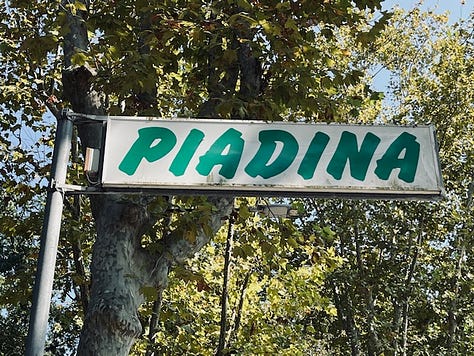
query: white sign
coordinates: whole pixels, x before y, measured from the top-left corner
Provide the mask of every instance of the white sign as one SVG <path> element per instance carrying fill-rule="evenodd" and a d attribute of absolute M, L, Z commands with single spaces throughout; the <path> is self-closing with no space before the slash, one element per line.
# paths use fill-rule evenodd
<path fill-rule="evenodd" d="M 436 198 L 442 195 L 442 182 L 433 127 L 367 126 L 326 124 L 218 120 L 177 119 L 169 120 L 152 118 L 108 117 L 102 173 L 102 187 L 133 188 L 150 188 L 170 190 L 219 191 L 273 196 L 307 194 L 326 197 L 333 196 L 362 197 Z"/>

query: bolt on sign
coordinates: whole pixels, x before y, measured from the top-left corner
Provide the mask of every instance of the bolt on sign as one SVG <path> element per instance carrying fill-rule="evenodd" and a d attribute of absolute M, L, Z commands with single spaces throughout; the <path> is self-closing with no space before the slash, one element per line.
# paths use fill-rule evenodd
<path fill-rule="evenodd" d="M 123 188 L 175 190 L 196 192 L 277 196 L 288 196 L 297 195 L 326 197 L 418 199 L 435 199 L 441 197 L 443 189 L 434 130 L 432 126 L 407 127 L 401 126 L 371 126 L 328 124 L 215 120 L 108 117 L 101 179 L 103 188 Z"/>

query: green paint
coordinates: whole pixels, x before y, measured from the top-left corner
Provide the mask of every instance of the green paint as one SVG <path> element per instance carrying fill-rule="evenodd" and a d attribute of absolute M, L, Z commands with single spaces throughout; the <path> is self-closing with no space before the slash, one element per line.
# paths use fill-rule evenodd
<path fill-rule="evenodd" d="M 396 139 L 391 144 L 381 159 L 377 160 L 377 166 L 374 173 L 382 180 L 388 180 L 389 177 L 393 169 L 399 168 L 400 169 L 398 177 L 408 183 L 412 183 L 414 181 L 419 160 L 420 144 L 416 141 L 416 137 L 408 133 L 404 132 Z M 400 159 L 400 155 L 404 151 L 404 157 Z"/>
<path fill-rule="evenodd" d="M 306 151 L 298 164 L 297 174 L 305 180 L 312 179 L 324 153 L 332 155 L 325 171 L 336 180 L 341 180 L 345 169 L 349 164 L 350 176 L 360 181 L 364 181 L 375 152 L 382 140 L 373 133 L 367 133 L 359 147 L 356 134 L 343 130 L 334 152 L 325 152 L 332 137 L 320 131 L 315 133 Z M 185 175 L 193 158 L 201 145 L 206 144 L 207 151 L 199 157 L 199 162 L 194 168 L 196 173 L 207 177 L 216 165 L 220 165 L 219 174 L 226 179 L 233 179 L 242 160 L 245 143 L 241 132 L 233 128 L 229 128 L 213 142 L 204 141 L 205 133 L 197 129 L 189 130 L 172 160 L 167 170 L 177 177 Z M 298 153 L 299 145 L 292 133 L 282 130 L 260 130 L 258 131 L 259 148 L 255 142 L 247 147 L 255 147 L 255 151 L 246 153 L 253 156 L 243 170 L 251 177 L 268 179 L 283 173 L 293 164 Z M 138 130 L 138 137 L 125 155 L 119 166 L 119 170 L 130 176 L 135 174 L 143 159 L 151 163 L 157 161 L 170 153 L 176 145 L 177 137 L 171 130 L 163 127 L 146 127 Z M 420 153 L 420 145 L 414 135 L 403 131 L 388 147 L 381 157 L 375 163 L 374 174 L 381 180 L 388 180 L 394 170 L 399 169 L 398 178 L 408 183 L 413 183 L 417 171 Z M 276 152 L 277 142 L 282 143 L 281 152 Z M 156 165 L 157 169 L 166 170 L 166 167 Z"/>
<path fill-rule="evenodd" d="M 206 153 L 199 158 L 199 163 L 196 168 L 197 172 L 203 176 L 207 176 L 215 165 L 223 165 L 219 171 L 219 174 L 228 179 L 233 178 L 240 162 L 244 146 L 244 141 L 241 137 L 242 133 L 232 128 L 225 132 L 214 142 Z M 227 154 L 222 154 L 227 147 L 229 147 Z"/>
<path fill-rule="evenodd" d="M 159 127 L 149 127 L 147 128 L 142 128 L 138 130 L 138 137 L 119 165 L 119 169 L 123 172 L 129 175 L 133 175 L 136 171 L 143 158 L 150 162 L 156 161 L 168 154 L 175 145 L 176 143 L 176 136 L 171 130 Z M 154 144 L 156 140 L 160 140 L 158 143 Z"/>
<path fill-rule="evenodd" d="M 358 148 L 357 139 L 356 135 L 347 131 L 344 131 L 341 136 L 339 143 L 333 156 L 327 167 L 327 172 L 335 178 L 340 181 L 347 162 L 349 161 L 351 177 L 361 181 L 365 180 L 368 168 L 377 147 L 381 140 L 375 135 L 371 133 L 367 133 L 362 143 L 360 150 Z"/>
<path fill-rule="evenodd" d="M 197 148 L 201 143 L 205 135 L 202 131 L 196 129 L 192 129 L 186 138 L 177 154 L 174 159 L 169 169 L 175 176 L 180 176 L 184 174 L 188 166 L 190 161 L 194 155 Z"/>
<path fill-rule="evenodd" d="M 314 175 L 315 170 L 326 147 L 330 139 L 328 135 L 321 132 L 317 132 L 313 138 L 303 159 L 297 173 L 301 176 L 306 180 L 311 179 Z"/>
<path fill-rule="evenodd" d="M 245 170 L 251 177 L 255 177 L 259 175 L 265 179 L 275 176 L 281 173 L 289 167 L 295 158 L 299 147 L 295 138 L 288 132 L 281 130 L 264 130 L 259 133 L 260 147 L 255 155 L 245 168 Z M 283 147 L 278 157 L 270 164 L 268 164 L 276 148 L 276 141 L 283 143 Z"/>

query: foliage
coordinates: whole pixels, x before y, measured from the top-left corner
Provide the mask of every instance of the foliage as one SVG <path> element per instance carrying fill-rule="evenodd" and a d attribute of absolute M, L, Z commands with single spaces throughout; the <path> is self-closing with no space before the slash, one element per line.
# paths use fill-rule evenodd
<path fill-rule="evenodd" d="M 234 243 L 229 293 L 228 297 L 231 312 L 229 316 L 227 352 L 243 354 L 261 354 L 277 352 L 281 354 L 319 354 L 325 343 L 315 337 L 316 332 L 310 323 L 317 313 L 322 313 L 332 319 L 335 315 L 335 309 L 329 300 L 320 295 L 320 289 L 326 275 L 340 265 L 341 260 L 334 255 L 334 250 L 324 250 L 319 246 L 315 235 L 306 236 L 299 232 L 289 220 L 276 220 L 248 212 L 246 205 L 242 204 L 239 219 L 235 222 Z M 174 271 L 170 284 L 163 295 L 160 325 L 150 349 L 159 354 L 214 354 L 219 336 L 220 298 L 222 291 L 222 270 L 228 225 L 224 227 L 214 241 L 184 266 Z M 140 348 L 146 348 L 147 344 L 137 345 L 136 353 Z M 286 234 L 281 232 L 286 228 Z"/>
<path fill-rule="evenodd" d="M 388 120 L 406 124 L 433 124 L 437 127 L 446 193 L 446 199 L 437 203 L 395 202 L 361 202 L 309 200 L 294 202 L 305 213 L 293 234 L 285 235 L 285 224 L 280 220 L 278 236 L 288 238 L 283 246 L 272 239 L 270 246 L 276 246 L 277 253 L 299 246 L 301 236 L 312 236 L 320 251 L 334 251 L 340 262 L 324 272 L 324 278 L 317 282 L 317 301 L 312 302 L 309 314 L 299 322 L 292 313 L 304 311 L 304 298 L 312 293 L 307 284 L 299 287 L 299 307 L 295 310 L 267 289 L 265 294 L 260 293 L 258 302 L 277 300 L 280 307 L 269 308 L 267 315 L 251 308 L 260 304 L 255 301 L 246 306 L 251 313 L 271 322 L 271 332 L 261 322 L 258 327 L 268 333 L 263 344 L 269 349 L 263 350 L 248 335 L 249 345 L 239 348 L 237 338 L 234 351 L 241 354 L 285 353 L 286 347 L 271 337 L 284 321 L 277 311 L 283 309 L 293 328 L 284 340 L 291 342 L 291 335 L 297 334 L 299 338 L 291 352 L 342 354 L 469 354 L 473 351 L 472 336 L 473 315 L 472 302 L 472 209 L 472 140 L 466 134 L 472 130 L 472 85 L 468 80 L 472 75 L 472 34 L 463 30 L 467 24 L 446 25 L 445 17 L 414 11 L 410 13 L 399 13 L 376 45 L 380 50 L 374 64 L 381 63 L 391 70 L 393 77 L 389 104 L 381 119 L 373 108 L 362 109 L 367 115 L 364 120 Z M 244 265 L 241 258 L 258 254 L 259 258 L 252 262 L 252 268 L 259 263 L 261 268 L 275 257 L 262 243 L 257 248 L 245 241 L 245 231 L 239 231 L 234 250 L 236 261 L 232 273 L 238 273 L 238 268 Z M 188 284 L 204 305 L 217 303 L 217 297 Z M 282 276 L 268 266 L 277 289 L 287 296 L 291 295 L 289 284 L 280 284 Z M 276 266 L 292 266 L 292 272 L 301 272 L 299 262 L 288 257 L 275 263 Z M 162 339 L 168 327 L 164 322 L 156 337 L 161 348 L 171 342 Z M 208 274 L 210 267 L 202 262 L 202 255 L 192 273 Z M 191 324 L 192 330 L 182 330 L 179 335 L 201 335 L 202 331 L 194 328 L 204 323 Z M 260 239 L 259 229 L 251 228 L 256 222 L 247 222 L 253 241 Z M 291 275 L 292 285 L 299 283 L 298 273 L 285 272 L 286 276 Z M 164 310 L 180 297 L 164 299 Z M 213 329 L 205 329 L 204 335 L 217 335 L 216 324 Z M 318 301 L 330 301 L 324 308 L 318 310 Z M 216 247 L 210 246 L 205 252 L 213 256 Z M 264 236 L 273 236 L 270 228 L 266 227 Z M 217 310 L 211 320 L 217 323 Z M 315 260 L 324 265 L 325 257 Z M 188 296 L 193 293 L 187 289 L 184 294 Z M 204 278 L 208 285 L 212 277 Z M 182 285 L 175 290 L 180 295 Z M 257 278 L 255 286 L 262 286 Z M 194 345 L 203 345 L 204 339 Z M 305 255 L 300 251 L 295 256 Z"/>
<path fill-rule="evenodd" d="M 447 26 L 444 17 L 414 10 L 408 13 L 397 12 L 385 30 L 389 15 L 373 13 L 381 1 L 185 1 L 137 1 L 97 2 L 23 1 L 1 1 L 0 30 L 5 34 L 0 43 L 1 82 L 0 189 L 0 317 L 2 354 L 22 354 L 29 302 L 41 226 L 45 183 L 51 157 L 53 120 L 46 107 L 56 116 L 69 97 L 61 77 L 71 69 L 81 68 L 91 74 L 91 87 L 110 114 L 169 116 L 200 116 L 211 103 L 213 115 L 226 118 L 374 123 L 435 124 L 438 134 L 447 199 L 437 203 L 344 201 L 301 199 L 291 203 L 303 214 L 296 220 L 263 217 L 253 211 L 256 199 L 238 199 L 228 292 L 227 353 L 246 354 L 468 354 L 473 352 L 472 260 L 474 143 L 471 136 L 474 98 L 472 21 Z M 143 333 L 133 348 L 133 354 L 214 354 L 219 340 L 220 304 L 227 229 L 226 225 L 193 259 L 177 263 L 163 285 L 141 285 L 140 292 L 147 301 L 139 310 Z M 68 197 L 59 252 L 47 352 L 60 355 L 74 351 L 88 301 L 89 267 L 96 228 L 89 200 Z M 170 233 L 195 243 L 198 233 L 213 234 L 208 222 L 214 211 L 211 205 L 201 198 L 177 197 L 154 200 L 146 210 L 158 216 L 154 227 L 141 238 L 141 247 L 152 256 L 163 252 L 162 238 Z M 370 89 L 370 70 L 378 64 L 392 72 L 391 86 L 382 107 L 383 94 Z M 87 184 L 81 166 L 81 146 L 75 142 L 68 182 Z M 76 21 L 87 30 L 89 43 L 69 49 L 64 47 Z M 243 61 L 244 47 L 260 65 L 252 83 Z"/>
<path fill-rule="evenodd" d="M 473 74 L 472 33 L 466 31 L 472 20 L 452 26 L 446 25 L 446 16 L 423 13 L 415 9 L 407 14 L 401 11 L 395 14 L 392 24 L 377 41 L 377 57 L 375 63 L 382 63 L 392 74 L 388 105 L 379 120 L 402 124 L 433 124 L 437 129 L 446 195 L 446 199 L 437 203 L 394 203 L 317 201 L 309 202 L 316 212 L 314 216 L 321 226 L 330 226 L 336 235 L 330 243 L 344 260 L 345 264 L 326 280 L 326 291 L 322 294 L 331 298 L 338 311 L 338 322 L 322 324 L 334 335 L 342 331 L 330 344 L 334 353 L 369 354 L 470 354 L 473 349 L 471 336 L 472 324 L 472 257 L 469 252 L 472 248 L 472 157 L 473 142 L 468 132 L 472 132 L 473 89 L 471 80 Z"/>
<path fill-rule="evenodd" d="M 471 79 L 474 71 L 472 33 L 465 30 L 472 25 L 472 18 L 465 23 L 456 24 L 451 27 L 444 24 L 446 20 L 443 16 L 432 16 L 414 10 L 408 14 L 399 16 L 396 26 L 403 25 L 409 37 L 402 38 L 392 30 L 386 34 L 390 40 L 384 43 L 385 53 L 395 53 L 394 48 L 399 52 L 391 58 L 383 58 L 397 74 L 398 80 L 393 81 L 393 95 L 398 104 L 400 116 L 412 123 L 431 123 L 436 126 L 438 133 L 440 156 L 447 199 L 434 207 L 430 207 L 423 219 L 431 228 L 426 229 L 427 237 L 422 239 L 425 246 L 420 252 L 418 279 L 421 290 L 412 297 L 419 300 L 413 303 L 411 317 L 417 329 L 412 327 L 409 331 L 413 338 L 406 343 L 413 350 L 426 349 L 428 353 L 443 352 L 454 354 L 472 353 L 472 341 L 469 335 L 472 324 L 472 308 L 469 301 L 472 284 L 471 258 L 469 251 L 472 245 L 472 192 L 473 170 L 472 153 L 474 142 L 471 138 L 474 90 Z"/>

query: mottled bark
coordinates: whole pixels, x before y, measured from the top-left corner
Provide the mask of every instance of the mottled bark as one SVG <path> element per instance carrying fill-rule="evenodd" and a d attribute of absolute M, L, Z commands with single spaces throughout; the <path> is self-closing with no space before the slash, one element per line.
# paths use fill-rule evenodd
<path fill-rule="evenodd" d="M 134 341 L 142 332 L 142 327 L 137 315 L 137 311 L 144 298 L 139 289 L 145 285 L 149 285 L 151 281 L 166 280 L 169 264 L 160 259 L 153 261 L 142 248 L 140 244 L 140 238 L 147 229 L 151 227 L 155 220 L 147 211 L 146 201 L 131 202 L 118 196 L 108 196 L 99 203 L 94 201 L 97 234 L 92 257 L 91 272 L 92 283 L 91 290 L 91 297 L 78 351 L 78 355 L 127 355 Z"/>
<path fill-rule="evenodd" d="M 97 195 L 90 197 L 92 209 L 96 224 L 97 234 L 92 256 L 90 300 L 78 349 L 77 355 L 127 355 L 136 338 L 142 334 L 142 327 L 136 312 L 145 299 L 140 291 L 143 286 L 154 286 L 161 289 L 166 287 L 170 267 L 176 263 L 181 263 L 192 256 L 210 241 L 211 236 L 199 230 L 195 240 L 189 241 L 175 231 L 165 234 L 160 241 L 161 245 L 160 253 L 153 254 L 143 249 L 140 242 L 143 234 L 153 226 L 163 211 L 154 211 L 149 208 L 150 204 L 160 197 L 115 195 Z M 68 17 L 69 32 L 65 37 L 64 49 L 63 92 L 64 99 L 69 102 L 74 112 L 101 115 L 106 113 L 105 94 L 96 92 L 92 88 L 94 73 L 85 66 L 73 67 L 71 57 L 77 51 L 87 51 L 88 41 L 84 14 L 79 13 Z M 250 66 L 244 70 L 236 64 L 224 70 L 229 74 L 219 83 L 209 82 L 209 99 L 201 108 L 199 116 L 214 116 L 218 98 L 227 93 L 235 93 L 238 71 L 242 70 L 241 83 L 254 83 L 246 86 L 245 98 L 258 96 L 258 79 L 250 77 L 249 70 L 258 75 L 258 61 L 253 58 L 250 47 L 238 57 Z M 101 149 L 103 128 L 102 123 L 91 122 L 79 125 L 78 130 L 82 146 Z M 212 211 L 209 225 L 214 234 L 222 225 L 222 217 L 229 215 L 233 206 L 233 198 L 208 197 L 208 201 L 216 207 Z M 137 93 L 137 97 L 143 103 L 142 108 L 149 109 L 153 104 L 154 93 Z M 217 68 L 210 56 L 209 68 Z M 141 45 L 140 52 L 148 50 Z"/>

